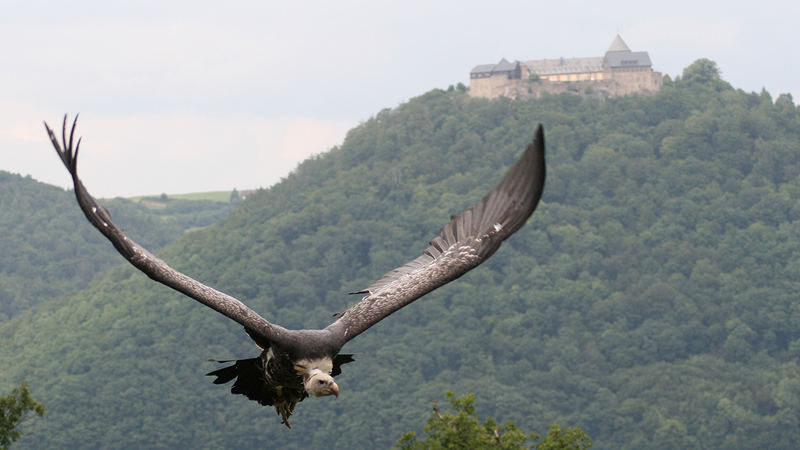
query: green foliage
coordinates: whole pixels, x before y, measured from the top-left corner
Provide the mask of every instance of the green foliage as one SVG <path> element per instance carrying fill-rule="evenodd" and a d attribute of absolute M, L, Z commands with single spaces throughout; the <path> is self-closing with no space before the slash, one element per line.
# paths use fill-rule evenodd
<path fill-rule="evenodd" d="M 499 426 L 493 418 L 487 418 L 483 423 L 479 422 L 474 405 L 474 394 L 468 394 L 458 399 L 454 393 L 448 391 L 445 395 L 455 413 L 447 412 L 442 414 L 434 401 L 433 411 L 424 430 L 427 435 L 424 440 L 419 441 L 414 432 L 408 432 L 395 444 L 395 448 L 412 450 L 417 449 L 517 449 L 531 448 L 539 450 L 577 450 L 591 447 L 591 440 L 586 433 L 576 427 L 563 430 L 559 425 L 551 425 L 547 435 L 544 439 L 534 433 L 527 435 L 517 428 L 511 420 Z M 538 441 L 529 447 L 524 446 L 527 440 Z"/>
<path fill-rule="evenodd" d="M 0 171 L 0 251 L 0 323 L 40 303 L 79 291 L 107 267 L 119 264 L 123 261 L 108 242 L 91 227 L 75 204 L 74 195 L 70 192 L 34 181 L 30 178 Z M 121 198 L 105 202 L 118 223 L 129 230 L 132 238 L 146 247 L 156 250 L 174 242 L 189 229 L 208 225 L 220 219 L 227 211 L 227 204 L 203 201 L 175 200 L 168 202 L 165 207 L 154 210 Z"/>
<path fill-rule="evenodd" d="M 696 61 L 684 69 L 682 76 L 684 81 L 691 83 L 710 83 L 720 81 L 721 77 L 720 71 L 716 63 L 708 59 L 703 58 Z"/>
<path fill-rule="evenodd" d="M 572 428 L 562 429 L 559 425 L 551 424 L 546 437 L 532 447 L 538 450 L 576 450 L 588 448 L 592 446 L 592 442 L 588 434 L 578 428 Z"/>
<path fill-rule="evenodd" d="M 9 395 L 0 398 L 0 449 L 6 449 L 14 442 L 18 440 L 22 435 L 18 428 L 26 419 L 30 418 L 30 413 L 34 413 L 40 417 L 44 415 L 46 410 L 44 405 L 34 400 L 25 381 L 20 386 L 13 389 Z"/>
<path fill-rule="evenodd" d="M 800 436 L 800 145 L 800 113 L 786 96 L 743 92 L 714 77 L 673 79 L 655 96 L 588 99 L 566 94 L 521 101 L 473 99 L 461 92 L 435 90 L 377 115 L 350 131 L 343 145 L 302 163 L 280 183 L 249 196 L 218 224 L 190 233 L 158 254 L 177 268 L 239 298 L 273 322 L 293 328 L 318 328 L 330 323 L 332 314 L 359 300 L 345 294 L 365 287 L 384 273 L 417 256 L 450 215 L 473 203 L 491 187 L 530 141 L 537 122 L 545 125 L 549 175 L 542 203 L 530 221 L 483 266 L 396 313 L 346 346 L 357 357 L 336 380 L 342 391 L 338 399 L 309 399 L 298 405 L 291 431 L 283 430 L 273 411 L 211 384 L 202 374 L 215 368 L 206 358 L 253 357 L 258 351 L 236 324 L 125 267 L 113 268 L 70 297 L 51 295 L 45 305 L 22 311 L 0 326 L 0 389 L 9 389 L 25 378 L 37 386 L 37 397 L 48 405 L 48 420 L 31 422 L 32 434 L 18 444 L 27 448 L 200 447 L 389 447 L 406 431 L 422 432 L 417 413 L 446 391 L 476 392 L 475 408 L 505 424 L 512 418 L 521 430 L 545 430 L 551 423 L 571 424 L 591 434 L 594 448 L 795 448 Z M 20 260 L 19 276 L 33 279 L 57 261 L 107 265 L 83 240 L 100 239 L 64 192 L 63 216 L 33 206 L 0 204 L 0 257 Z M 67 241 L 45 241 L 34 228 L 51 222 Z M 123 225 L 133 235 L 155 227 L 146 221 Z M 5 241 L 6 228 L 31 230 L 17 241 Z M 110 203 L 109 209 L 120 222 L 122 209 Z M 24 195 L 15 201 L 44 201 L 42 197 Z M 56 225 L 70 213 L 75 221 Z"/>
<path fill-rule="evenodd" d="M 499 426 L 494 419 L 489 418 L 481 424 L 475 412 L 474 401 L 474 394 L 468 394 L 459 399 L 453 392 L 447 392 L 446 396 L 455 414 L 449 412 L 441 414 L 435 402 L 432 413 L 428 419 L 428 424 L 424 430 L 427 435 L 423 441 L 418 441 L 414 432 L 407 433 L 396 443 L 396 448 L 409 449 L 452 449 L 461 448 L 484 449 L 490 448 L 513 449 L 523 449 L 525 441 L 536 435 L 526 435 L 522 432 L 510 421 Z"/>

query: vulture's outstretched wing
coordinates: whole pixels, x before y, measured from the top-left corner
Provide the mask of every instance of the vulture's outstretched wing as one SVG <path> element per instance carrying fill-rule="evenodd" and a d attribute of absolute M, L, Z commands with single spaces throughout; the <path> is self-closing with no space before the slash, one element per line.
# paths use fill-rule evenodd
<path fill-rule="evenodd" d="M 350 340 L 390 314 L 429 292 L 459 277 L 489 258 L 499 247 L 504 240 L 520 228 L 534 211 L 543 192 L 545 177 L 544 135 L 540 124 L 532 141 L 521 157 L 509 170 L 497 185 L 478 202 L 461 213 L 452 217 L 450 222 L 442 228 L 439 236 L 432 240 L 421 256 L 391 271 L 367 288 L 356 293 L 368 293 L 361 301 L 341 314 L 340 318 L 327 329 L 340 335 L 344 341 Z"/>
<path fill-rule="evenodd" d="M 67 117 L 65 116 L 62 128 L 62 146 L 46 122 L 45 127 L 52 143 L 64 164 L 71 175 L 77 200 L 87 219 L 112 243 L 119 253 L 137 268 L 149 277 L 178 291 L 221 313 L 271 341 L 280 341 L 286 330 L 267 321 L 240 301 L 230 296 L 203 284 L 171 268 L 167 264 L 127 237 L 123 231 L 114 224 L 110 215 L 89 193 L 79 178 L 77 172 L 77 161 L 80 139 L 74 142 L 77 115 L 74 121 L 67 140 Z"/>

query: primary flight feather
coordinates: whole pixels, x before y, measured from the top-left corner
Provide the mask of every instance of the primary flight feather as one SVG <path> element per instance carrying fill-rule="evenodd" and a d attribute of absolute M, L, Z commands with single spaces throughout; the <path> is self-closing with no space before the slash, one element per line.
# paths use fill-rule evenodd
<path fill-rule="evenodd" d="M 207 374 L 217 377 L 213 383 L 220 384 L 235 380 L 231 392 L 244 395 L 260 404 L 274 406 L 286 427 L 296 403 L 309 396 L 338 395 L 339 389 L 333 377 L 341 373 L 341 365 L 354 361 L 352 355 L 339 353 L 344 344 L 389 315 L 431 291 L 459 277 L 489 258 L 500 246 L 502 242 L 521 227 L 533 212 L 541 197 L 545 180 L 545 164 L 544 137 L 541 125 L 537 127 L 533 139 L 520 158 L 482 199 L 461 213 L 453 216 L 419 257 L 387 273 L 371 285 L 357 293 L 366 294 L 359 302 L 342 312 L 333 323 L 321 330 L 290 330 L 271 323 L 237 299 L 201 283 L 177 271 L 126 236 L 113 222 L 110 214 L 90 194 L 77 175 L 77 162 L 80 140 L 74 141 L 77 116 L 67 134 L 67 119 L 65 115 L 62 127 L 61 142 L 46 122 L 45 127 L 52 143 L 71 176 L 78 204 L 88 219 L 114 246 L 120 254 L 147 276 L 192 298 L 243 325 L 247 333 L 262 350 L 256 358 L 221 362 L 233 364 Z"/>

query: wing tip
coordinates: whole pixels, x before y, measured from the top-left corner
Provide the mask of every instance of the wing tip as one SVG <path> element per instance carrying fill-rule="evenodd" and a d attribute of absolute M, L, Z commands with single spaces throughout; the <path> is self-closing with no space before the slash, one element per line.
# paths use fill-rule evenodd
<path fill-rule="evenodd" d="M 65 114 L 62 121 L 62 134 L 60 142 L 58 138 L 47 122 L 43 121 L 46 131 L 51 142 L 63 163 L 66 167 L 73 178 L 77 177 L 77 160 L 82 138 L 80 136 L 75 142 L 75 132 L 77 125 L 79 114 L 76 114 L 71 124 L 69 135 L 67 133 L 68 115 Z"/>
<path fill-rule="evenodd" d="M 540 161 L 544 162 L 545 150 L 545 138 L 543 126 L 540 122 L 535 129 L 533 138 L 531 142 L 526 149 L 526 153 L 533 153 Z"/>

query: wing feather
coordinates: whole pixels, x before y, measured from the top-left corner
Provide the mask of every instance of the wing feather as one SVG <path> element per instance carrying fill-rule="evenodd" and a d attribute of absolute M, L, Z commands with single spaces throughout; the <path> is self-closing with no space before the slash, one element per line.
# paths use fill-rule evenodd
<path fill-rule="evenodd" d="M 459 214 L 452 217 L 419 257 L 389 272 L 365 289 L 357 292 L 367 294 L 361 301 L 342 313 L 337 321 L 329 326 L 328 330 L 339 333 L 345 342 L 353 338 L 390 314 L 429 292 L 459 277 L 489 258 L 499 247 L 503 241 L 520 228 L 534 211 L 542 195 L 546 173 L 543 129 L 539 124 L 532 143 L 526 148 L 521 157 L 507 172 L 498 184 L 478 202 Z"/>
<path fill-rule="evenodd" d="M 91 196 L 79 178 L 77 172 L 77 159 L 80 143 L 80 138 L 73 148 L 77 115 L 67 139 L 67 119 L 65 115 L 62 130 L 62 139 L 63 147 L 46 122 L 45 127 L 52 143 L 65 166 L 71 175 L 78 204 L 91 224 L 95 227 L 112 243 L 119 253 L 133 265 L 152 279 L 168 286 L 190 297 L 241 324 L 251 331 L 273 341 L 281 340 L 286 330 L 267 321 L 239 300 L 201 283 L 174 269 L 126 236 L 124 232 L 114 224 L 108 211 L 99 204 L 95 198 Z"/>

